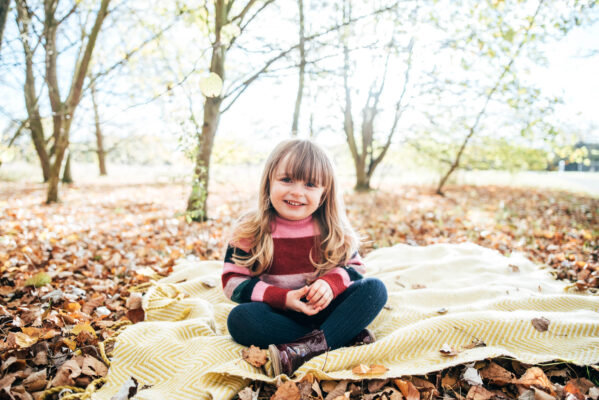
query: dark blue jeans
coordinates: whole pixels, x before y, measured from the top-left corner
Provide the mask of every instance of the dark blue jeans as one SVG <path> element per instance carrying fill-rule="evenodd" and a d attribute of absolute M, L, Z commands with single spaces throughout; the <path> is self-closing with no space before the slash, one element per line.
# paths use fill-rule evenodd
<path fill-rule="evenodd" d="M 236 342 L 245 346 L 255 345 L 261 348 L 267 348 L 269 344 L 280 344 L 292 342 L 315 329 L 321 329 L 324 333 L 329 347 L 333 350 L 347 345 L 358 333 L 369 325 L 379 313 L 387 301 L 387 291 L 383 282 L 375 278 L 366 278 L 356 281 L 330 303 L 328 307 L 313 316 L 289 310 L 278 310 L 262 302 L 243 303 L 235 307 L 228 316 L 228 331 Z"/>

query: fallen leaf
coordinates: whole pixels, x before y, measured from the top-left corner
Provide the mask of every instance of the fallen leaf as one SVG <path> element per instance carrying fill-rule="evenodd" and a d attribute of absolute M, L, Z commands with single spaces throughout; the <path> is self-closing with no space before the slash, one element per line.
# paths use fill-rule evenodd
<path fill-rule="evenodd" d="M 368 373 L 370 375 L 380 375 L 386 373 L 389 369 L 386 367 L 382 365 L 378 365 L 374 364 L 369 366 L 370 369 Z"/>
<path fill-rule="evenodd" d="M 83 362 L 81 369 L 83 374 L 94 377 L 103 377 L 107 374 L 108 370 L 105 364 L 101 361 L 91 356 L 86 355 Z"/>
<path fill-rule="evenodd" d="M 534 399 L 537 400 L 556 400 L 556 397 L 549 394 L 542 390 L 535 387 L 533 387 L 534 393 Z"/>
<path fill-rule="evenodd" d="M 573 379 L 569 380 L 564 388 L 565 391 L 568 392 L 567 388 L 574 386 L 574 387 L 578 388 L 580 392 L 583 396 L 587 394 L 590 388 L 594 387 L 595 386 L 592 382 L 585 378 L 576 378 L 578 379 Z"/>
<path fill-rule="evenodd" d="M 137 309 L 129 310 L 126 312 L 126 316 L 133 324 L 144 321 L 145 317 L 145 313 L 142 307 Z"/>
<path fill-rule="evenodd" d="M 377 392 L 389 382 L 389 379 L 373 379 L 368 381 L 368 391 L 371 393 Z"/>
<path fill-rule="evenodd" d="M 550 322 L 551 321 L 546 318 L 543 317 L 539 318 L 533 318 L 531 322 L 533 326 L 536 330 L 540 332 L 544 332 L 547 331 L 549 326 Z"/>
<path fill-rule="evenodd" d="M 514 383 L 529 388 L 533 386 L 544 390 L 548 392 L 553 396 L 555 396 L 555 392 L 553 388 L 553 384 L 549 380 L 542 370 L 538 367 L 532 367 L 527 370 L 523 376 L 513 382 Z"/>
<path fill-rule="evenodd" d="M 475 368 L 469 367 L 464 371 L 463 376 L 463 378 L 468 384 L 473 385 L 478 385 L 482 386 L 483 382 L 478 372 Z"/>
<path fill-rule="evenodd" d="M 16 332 L 14 335 L 16 343 L 19 347 L 24 348 L 28 348 L 35 344 L 38 340 L 38 337 L 32 337 L 24 333 L 20 332 Z"/>
<path fill-rule="evenodd" d="M 110 400 L 127 400 L 136 395 L 138 388 L 138 382 L 133 376 L 123 383 L 116 394 L 112 396 Z"/>
<path fill-rule="evenodd" d="M 51 282 L 51 278 L 47 273 L 43 272 L 39 272 L 32 277 L 26 280 L 24 285 L 27 286 L 33 286 L 36 288 L 42 287 Z"/>
<path fill-rule="evenodd" d="M 407 400 L 420 400 L 420 393 L 416 388 L 410 381 L 406 381 L 401 379 L 395 379 L 394 382 L 397 387 L 401 392 L 406 399 Z"/>
<path fill-rule="evenodd" d="M 345 395 L 349 381 L 350 380 L 341 380 L 343 381 L 336 382 L 332 381 L 336 384 L 333 389 L 329 391 L 325 399 L 326 400 L 334 400 L 341 396 L 343 398 Z"/>
<path fill-rule="evenodd" d="M 62 364 L 58 370 L 55 376 L 51 382 L 51 386 L 66 386 L 64 385 L 72 386 L 75 384 L 74 379 L 78 377 L 81 373 L 81 368 L 75 360 L 71 359 Z"/>
<path fill-rule="evenodd" d="M 26 390 L 30 392 L 40 391 L 46 387 L 47 381 L 46 369 L 42 370 L 34 373 L 28 376 L 22 383 Z"/>
<path fill-rule="evenodd" d="M 457 383 L 457 378 L 448 373 L 443 376 L 441 383 L 442 388 L 447 389 L 452 389 Z"/>
<path fill-rule="evenodd" d="M 491 383 L 496 385 L 503 386 L 510 384 L 515 378 L 514 374 L 510 372 L 496 363 L 492 362 L 487 366 L 479 371 L 482 378 L 487 380 Z"/>
<path fill-rule="evenodd" d="M 472 386 L 471 386 L 467 394 L 466 399 L 469 400 L 488 400 L 494 397 L 496 395 L 483 387 L 478 385 L 474 385 Z"/>
<path fill-rule="evenodd" d="M 442 315 L 447 313 L 448 311 L 448 309 L 444 307 L 438 310 L 437 311 L 438 314 Z"/>
<path fill-rule="evenodd" d="M 439 350 L 443 356 L 448 357 L 452 357 L 457 355 L 458 354 L 456 350 L 448 344 L 443 344 L 440 350 Z"/>
<path fill-rule="evenodd" d="M 361 375 L 366 374 L 370 372 L 370 368 L 367 365 L 363 364 L 359 364 L 352 369 L 352 371 L 354 374 Z"/>
<path fill-rule="evenodd" d="M 142 294 L 138 292 L 134 292 L 130 294 L 131 295 L 127 298 L 126 305 L 127 309 L 132 310 L 138 309 L 142 308 Z"/>
<path fill-rule="evenodd" d="M 292 381 L 287 381 L 278 387 L 276 392 L 274 394 L 270 399 L 273 400 L 300 400 L 300 393 L 299 389 L 296 384 Z"/>
<path fill-rule="evenodd" d="M 90 324 L 86 322 L 86 323 L 77 324 L 71 329 L 71 333 L 75 335 L 79 335 L 82 332 L 86 332 L 90 334 L 94 337 L 96 337 L 96 334 L 94 329 Z"/>
<path fill-rule="evenodd" d="M 257 400 L 258 398 L 259 390 L 255 392 L 248 386 L 249 387 L 246 387 L 237 394 L 239 398 L 239 400 Z"/>
<path fill-rule="evenodd" d="M 247 362 L 255 367 L 262 367 L 267 361 L 267 351 L 259 348 L 253 345 L 249 347 L 242 350 L 242 358 Z"/>

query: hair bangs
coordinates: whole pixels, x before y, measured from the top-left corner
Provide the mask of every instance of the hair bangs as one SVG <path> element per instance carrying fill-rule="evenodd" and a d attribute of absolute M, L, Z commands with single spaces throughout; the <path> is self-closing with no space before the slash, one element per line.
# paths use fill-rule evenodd
<path fill-rule="evenodd" d="M 285 168 L 286 173 L 289 178 L 306 182 L 310 182 L 318 186 L 329 187 L 332 175 L 332 168 L 325 154 L 321 154 L 314 149 L 314 147 L 305 145 L 303 146 L 300 145 L 293 148 L 284 156 Z"/>

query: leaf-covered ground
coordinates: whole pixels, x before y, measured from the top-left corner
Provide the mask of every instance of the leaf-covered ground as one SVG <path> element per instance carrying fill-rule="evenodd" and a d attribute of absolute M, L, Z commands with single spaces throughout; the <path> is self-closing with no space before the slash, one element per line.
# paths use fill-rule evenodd
<path fill-rule="evenodd" d="M 233 201 L 229 188 L 222 186 L 213 187 L 210 199 L 211 219 L 205 223 L 188 224 L 179 213 L 185 205 L 187 188 L 177 185 L 76 185 L 62 189 L 63 204 L 43 205 L 44 185 L 22 185 L 1 183 L 0 193 L 0 398 L 24 399 L 39 398 L 46 388 L 66 385 L 83 388 L 93 380 L 106 374 L 100 343 L 110 337 L 126 321 L 143 321 L 138 285 L 168 274 L 177 258 L 193 256 L 203 259 L 221 259 L 228 233 L 235 218 L 254 201 L 250 192 L 237 192 Z M 471 241 L 506 253 L 520 251 L 539 264 L 547 265 L 559 279 L 569 280 L 579 289 L 596 293 L 599 287 L 599 199 L 559 192 L 490 186 L 480 187 L 468 186 L 450 187 L 445 198 L 435 195 L 430 188 L 403 186 L 391 191 L 345 195 L 350 219 L 366 240 L 362 253 L 397 243 L 424 245 L 434 243 Z M 367 380 L 346 384 L 331 396 L 330 392 L 343 383 L 317 383 L 323 397 L 384 399 L 441 397 L 482 399 L 523 395 L 534 399 L 554 397 L 582 400 L 585 396 L 597 399 L 598 374 L 591 368 L 580 368 L 565 364 L 545 366 L 538 370 L 507 359 L 478 363 L 474 369 L 477 374 L 500 365 L 513 375 L 511 382 L 497 381 L 483 375 L 485 393 L 463 376 L 470 366 L 463 365 L 425 377 L 404 377 L 398 381 Z M 299 399 L 319 398 L 312 382 L 299 388 Z M 255 384 L 247 390 L 261 388 L 259 399 L 275 396 L 276 388 Z"/>

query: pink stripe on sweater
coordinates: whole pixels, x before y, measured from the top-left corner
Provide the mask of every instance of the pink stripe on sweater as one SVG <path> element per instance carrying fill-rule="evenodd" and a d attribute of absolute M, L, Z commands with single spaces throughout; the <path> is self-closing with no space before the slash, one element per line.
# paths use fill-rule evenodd
<path fill-rule="evenodd" d="M 260 302 L 264 302 L 264 294 L 266 290 L 270 285 L 267 284 L 261 281 L 260 281 L 258 282 L 257 282 L 253 289 L 251 297 L 252 302 L 253 301 Z"/>
<path fill-rule="evenodd" d="M 273 222 L 272 226 L 273 230 L 272 235 L 273 238 L 295 238 L 315 236 L 320 234 L 316 221 L 315 222 L 311 216 L 307 218 L 299 221 L 291 221 L 278 217 Z"/>
<path fill-rule="evenodd" d="M 250 271 L 248 268 L 244 267 L 237 266 L 236 264 L 228 263 L 224 263 L 223 271 L 222 273 L 223 275 L 229 273 L 235 273 L 250 276 Z"/>

